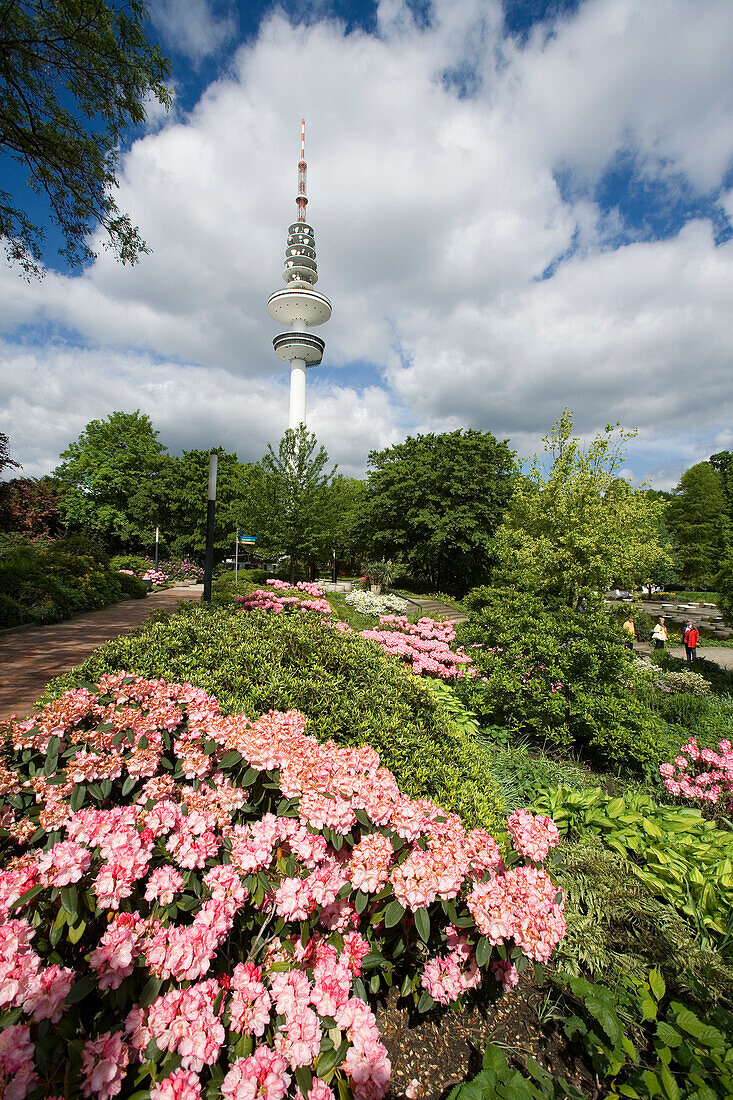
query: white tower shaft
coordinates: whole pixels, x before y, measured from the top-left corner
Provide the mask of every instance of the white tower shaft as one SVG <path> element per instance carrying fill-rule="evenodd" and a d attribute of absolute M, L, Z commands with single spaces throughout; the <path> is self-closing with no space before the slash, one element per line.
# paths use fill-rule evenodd
<path fill-rule="evenodd" d="M 291 365 L 289 411 L 289 429 L 296 431 L 301 423 L 306 424 L 306 402 L 305 398 L 306 384 L 306 362 L 301 359 L 293 359 Z"/>

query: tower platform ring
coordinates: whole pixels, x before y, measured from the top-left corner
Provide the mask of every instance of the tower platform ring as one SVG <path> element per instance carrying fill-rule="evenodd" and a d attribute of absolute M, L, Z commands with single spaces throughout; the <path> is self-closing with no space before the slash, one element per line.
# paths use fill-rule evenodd
<path fill-rule="evenodd" d="M 287 363 L 297 359 L 305 361 L 306 366 L 314 366 L 320 364 L 325 348 L 325 341 L 311 332 L 289 330 L 276 335 L 273 339 L 273 346 L 277 357 Z"/>
<path fill-rule="evenodd" d="M 304 289 L 292 289 L 286 288 L 273 293 L 268 300 L 268 312 L 273 319 L 285 323 L 293 324 L 297 320 L 308 326 L 324 324 L 331 317 L 332 309 L 329 299 L 318 292 Z"/>

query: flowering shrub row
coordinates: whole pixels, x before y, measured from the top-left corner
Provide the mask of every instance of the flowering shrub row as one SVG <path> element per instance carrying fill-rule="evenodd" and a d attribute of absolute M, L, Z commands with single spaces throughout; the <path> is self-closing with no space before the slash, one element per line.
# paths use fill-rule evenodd
<path fill-rule="evenodd" d="M 266 583 L 275 588 L 281 590 L 290 590 L 294 589 L 303 592 L 315 599 L 323 598 L 325 594 L 323 587 L 314 583 L 299 581 L 293 586 L 288 582 L 277 579 L 268 579 Z"/>
<path fill-rule="evenodd" d="M 552 820 L 518 811 L 507 825 L 522 862 L 507 868 L 492 837 L 482 829 L 466 832 L 458 819 L 428 801 L 405 798 L 372 748 L 344 749 L 306 737 L 301 714 L 271 712 L 257 720 L 221 716 L 215 699 L 192 687 L 117 674 L 64 694 L 32 719 L 7 726 L 0 780 L 6 807 L 1 823 L 20 851 L 0 872 L 0 1078 L 7 1097 L 68 1095 L 70 1083 L 80 1082 L 82 1096 L 105 1099 L 141 1090 L 154 1100 L 236 1098 L 331 1100 L 351 1093 L 358 1100 L 379 1100 L 385 1093 L 391 1067 L 366 998 L 383 984 L 396 986 L 423 1010 L 458 998 L 488 971 L 508 989 L 528 959 L 546 961 L 565 930 L 561 899 L 540 862 L 559 838 Z"/>
<path fill-rule="evenodd" d="M 387 653 L 397 657 L 408 664 L 415 675 L 425 674 L 446 680 L 476 675 L 472 660 L 461 647 L 454 651 L 449 646 L 455 639 L 455 624 L 451 621 L 439 622 L 426 617 L 412 625 L 405 616 L 388 615 L 380 617 L 380 629 L 359 631 L 360 636 L 376 643 Z M 321 598 L 305 600 L 295 595 L 278 596 L 259 588 L 246 596 L 235 597 L 235 604 L 242 611 L 263 610 L 279 613 L 286 611 L 306 612 L 313 611 L 323 616 L 332 616 L 332 609 L 327 600 L 323 598 L 323 589 L 299 581 L 297 588 L 312 594 L 316 591 L 321 593 Z M 322 621 L 345 633 L 352 630 L 348 623 Z M 267 581 L 274 587 L 281 590 L 292 589 L 285 581 Z M 365 597 L 367 593 L 354 593 Z"/>
<path fill-rule="evenodd" d="M 345 596 L 345 602 L 354 607 L 354 609 L 362 614 L 379 616 L 394 613 L 403 614 L 407 609 L 407 603 L 399 597 L 391 594 L 377 595 L 358 589 L 354 589 Z"/>
<path fill-rule="evenodd" d="M 659 769 L 665 789 L 674 796 L 681 796 L 690 800 L 719 804 L 729 810 L 733 807 L 733 751 L 730 740 L 721 740 L 718 753 L 709 748 L 699 748 L 695 738 L 691 737 L 681 749 L 674 762 L 663 763 Z"/>
<path fill-rule="evenodd" d="M 387 652 L 400 658 L 408 664 L 416 675 L 427 674 L 443 679 L 460 679 L 477 675 L 472 660 L 460 646 L 455 652 L 449 646 L 455 639 L 455 624 L 451 621 L 440 622 L 427 618 L 422 618 L 415 624 L 411 624 L 405 616 L 381 616 L 379 630 L 360 631 L 361 636 L 376 642 Z"/>

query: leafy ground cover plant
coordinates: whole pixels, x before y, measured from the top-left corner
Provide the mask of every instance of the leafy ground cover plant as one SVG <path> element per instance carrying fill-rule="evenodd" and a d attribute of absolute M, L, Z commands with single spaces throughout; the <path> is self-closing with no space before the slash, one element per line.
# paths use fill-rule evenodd
<path fill-rule="evenodd" d="M 665 724 L 632 695 L 628 686 L 631 658 L 623 647 L 620 632 L 603 610 L 582 614 L 561 605 L 550 607 L 537 598 L 508 590 L 478 588 L 464 600 L 471 617 L 458 627 L 457 639 L 472 658 L 479 675 L 461 681 L 456 691 L 483 724 L 500 726 L 516 734 L 525 735 L 563 754 L 572 750 L 601 768 L 629 768 L 655 775 L 661 754 L 675 746 Z"/>
<path fill-rule="evenodd" d="M 628 792 L 622 796 L 612 797 L 599 788 L 582 791 L 560 788 L 539 793 L 532 803 L 533 810 L 552 816 L 563 834 L 600 836 L 605 845 L 628 861 L 636 877 L 651 891 L 661 896 L 689 921 L 698 934 L 700 945 L 720 950 L 723 959 L 733 962 L 733 834 L 705 818 L 697 807 L 660 805 L 644 791 Z"/>
<path fill-rule="evenodd" d="M 386 1092 L 390 1067 L 366 998 L 393 985 L 422 1011 L 459 1000 L 489 973 L 508 990 L 528 960 L 547 962 L 565 930 L 560 897 L 541 863 L 559 836 L 550 819 L 518 811 L 506 823 L 516 854 L 507 867 L 495 840 L 483 829 L 466 832 L 459 819 L 427 800 L 407 799 L 371 747 L 345 749 L 305 736 L 302 714 L 272 712 L 256 720 L 222 716 L 214 698 L 189 685 L 150 681 L 119 673 L 63 695 L 33 719 L 9 724 L 3 749 L 2 784 L 9 806 L 3 816 L 6 861 L 0 877 L 0 998 L 6 1010 L 0 1022 L 0 1081 L 13 1076 L 13 1096 L 68 1094 L 70 1083 L 80 1081 L 83 1096 L 107 1099 L 141 1090 L 157 1100 L 225 1097 L 301 1095 L 313 1100 L 378 1099 Z"/>
<path fill-rule="evenodd" d="M 429 797 L 461 815 L 468 825 L 481 824 L 492 830 L 501 830 L 504 816 L 502 799 L 492 779 L 490 750 L 457 726 L 425 678 L 417 676 L 355 632 L 340 632 L 321 624 L 319 616 L 231 612 L 223 608 L 187 607 L 184 611 L 100 646 L 80 667 L 50 683 L 46 698 L 122 668 L 138 675 L 194 683 L 216 696 L 223 711 L 256 716 L 271 709 L 302 711 L 309 721 L 309 731 L 320 739 L 351 745 L 371 744 L 397 778 L 402 790 L 414 797 Z"/>

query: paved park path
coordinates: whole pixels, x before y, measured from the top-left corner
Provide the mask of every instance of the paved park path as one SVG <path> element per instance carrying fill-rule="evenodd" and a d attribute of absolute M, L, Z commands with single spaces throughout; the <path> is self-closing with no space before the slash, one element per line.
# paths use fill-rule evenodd
<path fill-rule="evenodd" d="M 705 646 L 704 639 L 698 647 L 698 656 L 718 665 L 727 670 L 733 670 L 733 647 L 713 646 Z M 671 656 L 684 660 L 687 654 L 684 647 L 667 646 L 666 650 Z M 636 643 L 634 649 L 640 654 L 649 656 L 653 650 L 649 643 Z"/>
<path fill-rule="evenodd" d="M 13 714 L 23 718 L 32 712 L 34 704 L 50 680 L 83 662 L 98 646 L 143 624 L 152 611 L 159 609 L 175 610 L 179 599 L 200 599 L 202 585 L 196 585 L 186 588 L 174 588 L 149 594 L 145 599 L 132 599 L 52 625 L 17 628 L 0 634 L 0 721 L 6 720 Z"/>

